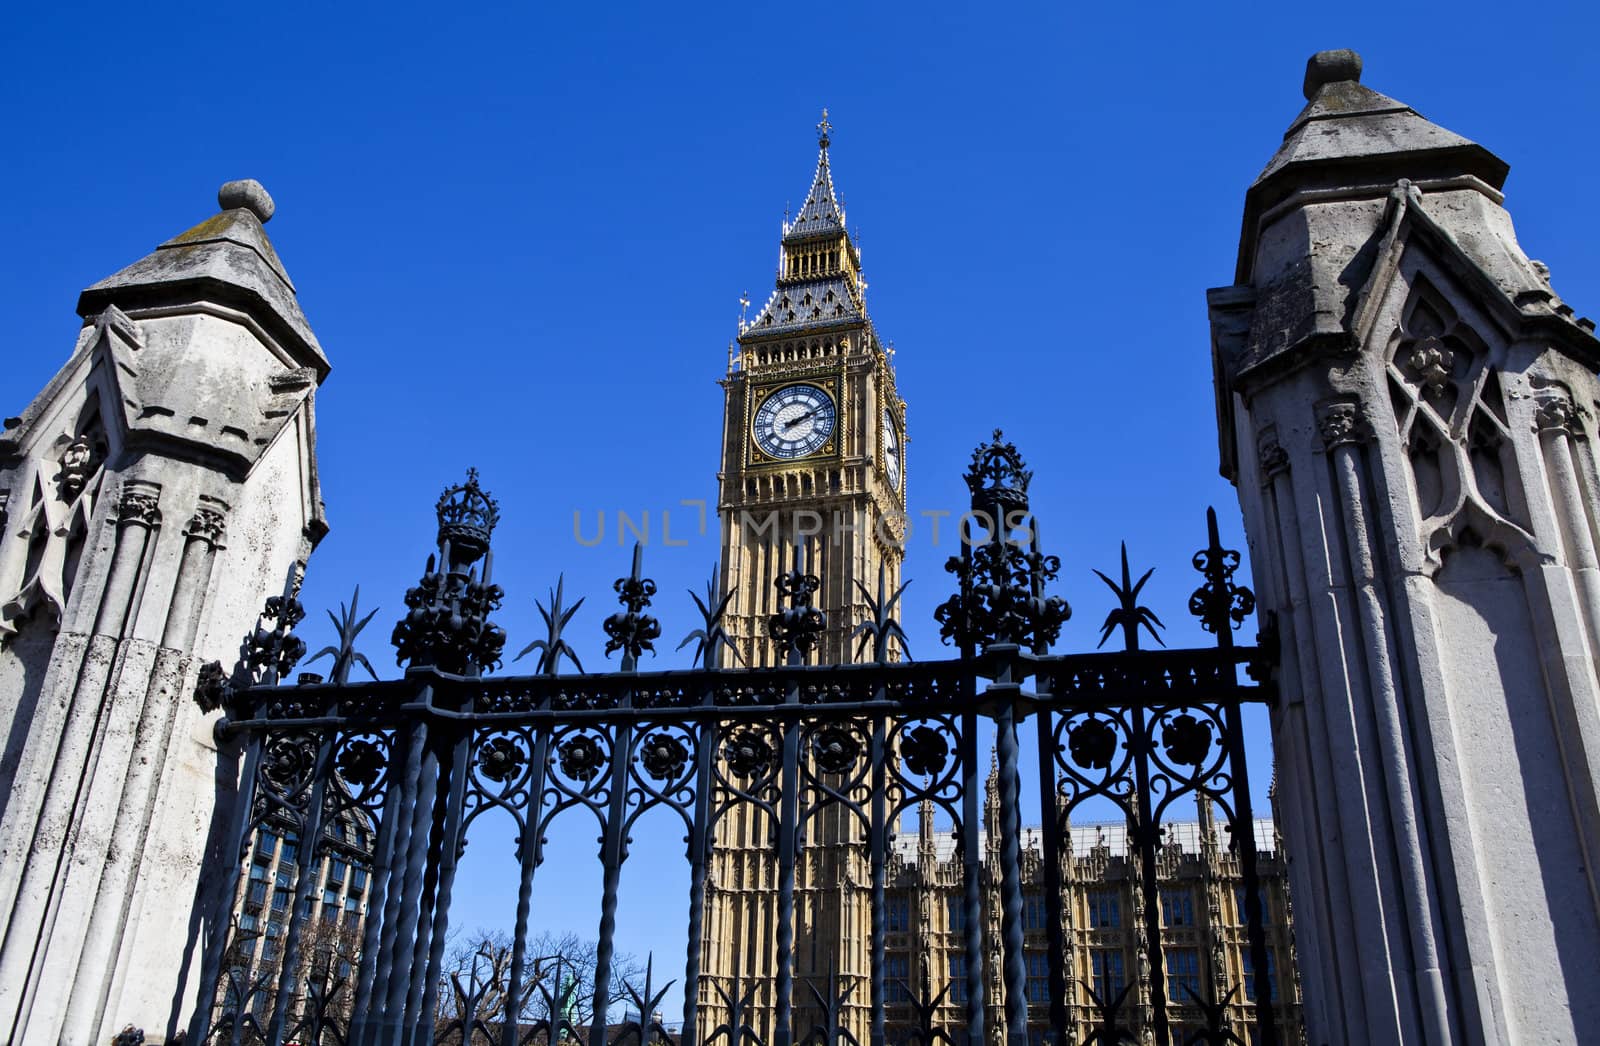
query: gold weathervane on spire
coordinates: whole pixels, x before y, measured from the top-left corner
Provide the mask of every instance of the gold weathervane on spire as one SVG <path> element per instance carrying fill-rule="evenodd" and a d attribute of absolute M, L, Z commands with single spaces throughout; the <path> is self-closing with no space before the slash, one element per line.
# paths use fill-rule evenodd
<path fill-rule="evenodd" d="M 830 140 L 830 133 L 832 129 L 832 125 L 829 120 L 827 107 L 823 107 L 822 114 L 820 122 L 816 125 L 820 146 L 825 149 L 829 146 Z"/>

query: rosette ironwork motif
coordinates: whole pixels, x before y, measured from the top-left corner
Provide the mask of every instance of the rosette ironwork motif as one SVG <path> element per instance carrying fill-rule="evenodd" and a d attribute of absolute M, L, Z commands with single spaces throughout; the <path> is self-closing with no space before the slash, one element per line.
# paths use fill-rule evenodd
<path fill-rule="evenodd" d="M 816 731 L 812 736 L 812 747 L 817 766 L 822 772 L 832 774 L 844 774 L 855 765 L 861 753 L 861 745 L 854 733 L 844 725 L 827 725 Z"/>
<path fill-rule="evenodd" d="M 1118 744 L 1118 734 L 1111 725 L 1098 718 L 1085 718 L 1068 730 L 1068 748 L 1073 762 L 1088 769 L 1103 770 L 1109 768 Z"/>
<path fill-rule="evenodd" d="M 771 765 L 774 753 L 770 743 L 756 731 L 744 730 L 729 736 L 723 747 L 723 756 L 729 769 L 738 776 L 747 777 L 761 774 Z"/>
<path fill-rule="evenodd" d="M 373 742 L 356 738 L 344 746 L 336 756 L 336 768 L 341 778 L 350 784 L 363 789 L 369 788 L 380 779 L 386 760 L 385 753 Z"/>
<path fill-rule="evenodd" d="M 912 773 L 923 776 L 934 776 L 943 771 L 950 757 L 950 744 L 940 732 L 927 724 L 918 724 L 903 734 L 899 750 L 907 769 Z"/>
<path fill-rule="evenodd" d="M 586 782 L 591 780 L 599 773 L 605 762 L 605 754 L 598 740 L 586 734 L 576 734 L 564 741 L 558 748 L 558 756 L 561 769 L 564 774 L 573 779 Z"/>
<path fill-rule="evenodd" d="M 1161 743 L 1169 760 L 1175 764 L 1197 766 L 1204 762 L 1211 750 L 1214 732 L 1210 723 L 1198 720 L 1191 714 L 1185 712 L 1164 721 L 1162 726 Z"/>
<path fill-rule="evenodd" d="M 504 783 L 520 773 L 527 760 L 527 753 L 515 738 L 505 735 L 490 737 L 479 749 L 477 759 L 479 769 L 484 777 L 497 783 Z"/>
<path fill-rule="evenodd" d="M 260 774 L 263 780 L 280 793 L 289 794 L 297 791 L 310 781 L 317 758 L 315 741 L 308 735 L 279 736 L 270 740 L 264 750 Z"/>
<path fill-rule="evenodd" d="M 657 731 L 646 737 L 640 749 L 640 760 L 647 774 L 659 781 L 672 781 L 681 774 L 689 756 L 688 750 L 681 740 L 665 732 Z"/>

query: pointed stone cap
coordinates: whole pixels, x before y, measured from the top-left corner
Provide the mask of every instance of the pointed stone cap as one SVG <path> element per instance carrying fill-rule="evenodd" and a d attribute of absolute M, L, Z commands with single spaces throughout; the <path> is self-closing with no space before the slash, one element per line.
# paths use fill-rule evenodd
<path fill-rule="evenodd" d="M 1272 208 L 1300 190 L 1367 187 L 1385 192 L 1402 178 L 1419 183 L 1471 175 L 1496 192 L 1502 188 L 1510 167 L 1484 147 L 1425 119 L 1409 106 L 1360 84 L 1363 60 L 1351 49 L 1316 52 L 1308 61 L 1302 90 L 1309 102 L 1286 131 L 1281 146 L 1248 190 L 1240 264 L 1246 266 L 1245 250 L 1253 247 L 1258 221 Z"/>
<path fill-rule="evenodd" d="M 149 255 L 86 289 L 79 298 L 78 313 L 88 319 L 113 304 L 126 311 L 212 302 L 248 313 L 293 355 L 299 365 L 314 368 L 320 381 L 331 368 L 297 301 L 295 289 L 263 228 L 276 209 L 271 197 L 258 181 L 248 179 L 224 183 L 217 196 L 221 212 L 162 244 Z"/>

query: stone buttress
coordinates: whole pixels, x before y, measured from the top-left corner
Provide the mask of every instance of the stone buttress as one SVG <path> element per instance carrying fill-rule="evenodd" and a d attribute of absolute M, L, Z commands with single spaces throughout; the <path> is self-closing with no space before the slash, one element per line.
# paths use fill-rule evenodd
<path fill-rule="evenodd" d="M 205 889 L 220 855 L 212 811 L 236 788 L 237 764 L 213 742 L 212 722 L 190 698 L 202 660 L 233 662 L 265 599 L 297 585 L 306 558 L 325 530 L 315 459 L 314 391 L 330 369 L 262 226 L 273 203 L 258 183 L 224 185 L 218 214 L 82 293 L 78 308 L 85 322 L 71 357 L 38 397 L 0 433 L 0 771 L 0 1041 L 97 1044 L 131 1022 L 153 1043 L 169 1041 L 194 1003 L 205 913 L 214 909 Z"/>
<path fill-rule="evenodd" d="M 1360 84 L 1360 57 L 1340 50 L 1312 58 L 1305 85 L 1309 103 L 1248 193 L 1235 285 L 1209 292 L 1224 473 L 1238 485 L 1266 629 L 1281 640 L 1280 701 L 1273 717 L 1282 826 L 1287 839 L 1308 1039 L 1311 1043 L 1446 1044 L 1576 1043 L 1600 1024 L 1600 905 L 1600 685 L 1593 652 L 1600 635 L 1600 481 L 1593 448 L 1600 343 L 1553 291 L 1549 272 L 1518 246 L 1501 192 L 1508 168 L 1497 156 Z"/>

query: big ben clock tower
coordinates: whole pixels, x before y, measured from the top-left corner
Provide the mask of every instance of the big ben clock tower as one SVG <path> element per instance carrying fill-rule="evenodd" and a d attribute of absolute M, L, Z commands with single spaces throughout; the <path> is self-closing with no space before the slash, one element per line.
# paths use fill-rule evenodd
<path fill-rule="evenodd" d="M 851 660 L 850 635 L 868 612 L 861 591 L 874 592 L 881 564 L 890 593 L 900 582 L 905 499 L 905 406 L 896 393 L 890 357 L 867 314 L 860 254 L 846 228 L 845 213 L 834 191 L 829 158 L 830 126 L 825 109 L 818 127 L 820 150 L 814 177 L 800 212 L 784 224 L 775 290 L 752 320 L 741 323 L 737 353 L 723 382 L 726 394 L 720 494 L 723 591 L 734 593 L 724 622 L 741 664 L 772 665 L 777 654 L 766 633 L 766 620 L 776 609 L 776 576 L 790 567 L 795 537 L 803 538 L 821 586 L 813 602 L 826 613 L 828 627 L 812 656 L 818 664 Z"/>
<path fill-rule="evenodd" d="M 830 126 L 824 109 L 816 171 L 801 211 L 784 225 L 775 290 L 751 321 L 743 324 L 727 376 L 719 509 L 722 528 L 722 585 L 732 595 L 723 621 L 732 645 L 723 658 L 754 667 L 775 665 L 781 657 L 767 632 L 767 620 L 777 609 L 777 575 L 792 568 L 795 538 L 802 539 L 820 586 L 812 602 L 826 613 L 827 628 L 809 657 L 814 664 L 852 660 L 851 635 L 870 612 L 862 594 L 876 592 L 880 570 L 889 593 L 898 587 L 901 569 L 906 479 L 904 405 L 896 393 L 891 359 L 866 312 L 860 256 L 833 188 L 828 151 Z M 716 821 L 707 886 L 699 999 L 702 1031 L 729 1018 L 720 989 L 749 991 L 745 1017 L 770 1041 L 776 1012 L 775 926 L 777 883 L 770 824 L 748 804 L 736 804 Z M 835 975 L 868 984 L 869 864 L 860 826 L 836 804 L 806 822 L 795 882 L 794 1021 L 802 1030 L 821 1018 L 803 985 Z M 868 991 L 859 990 L 844 1005 L 840 1019 L 862 1043 L 867 1041 Z"/>

